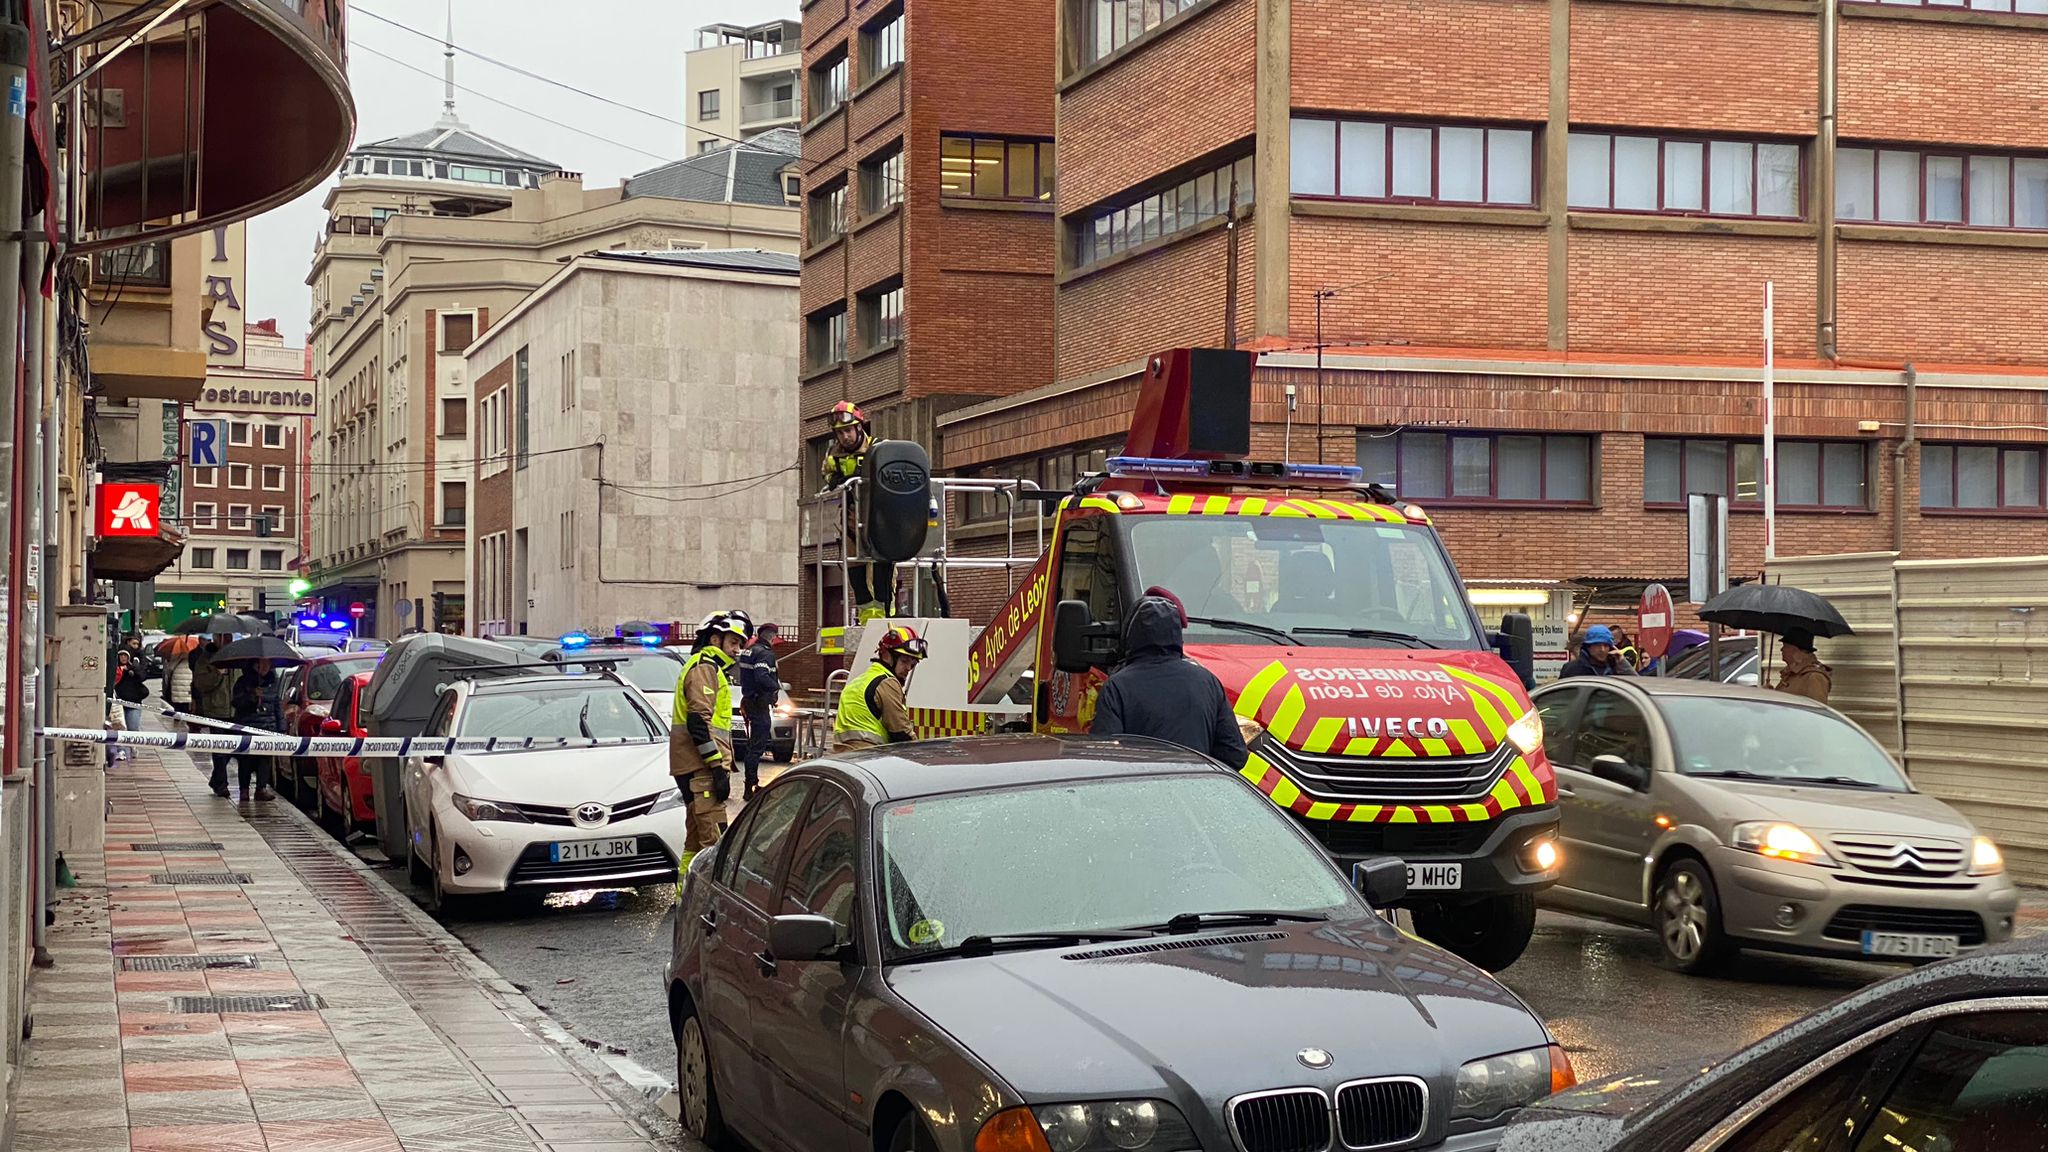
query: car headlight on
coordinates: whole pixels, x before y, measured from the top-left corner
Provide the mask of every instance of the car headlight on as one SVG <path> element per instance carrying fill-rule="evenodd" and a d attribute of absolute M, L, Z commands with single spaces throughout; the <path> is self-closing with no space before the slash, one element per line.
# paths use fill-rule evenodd
<path fill-rule="evenodd" d="M 1756 821 L 1736 825 L 1732 831 L 1732 842 L 1735 846 L 1764 856 L 1827 867 L 1837 867 L 1836 863 L 1811 835 L 1795 825 L 1780 822 Z"/>
<path fill-rule="evenodd" d="M 1544 732 L 1540 714 L 1532 707 L 1507 727 L 1506 738 L 1524 755 L 1531 754 L 1543 744 Z"/>
<path fill-rule="evenodd" d="M 530 823 L 529 818 L 515 806 L 508 803 L 477 799 L 455 794 L 451 799 L 451 805 L 459 812 L 473 822 L 496 821 Z"/>
<path fill-rule="evenodd" d="M 1052 1104 L 1010 1109 L 995 1115 L 983 1126 L 975 1141 L 975 1152 L 1074 1152 L 1184 1152 L 1201 1147 L 1198 1139 L 1178 1109 L 1165 1101 L 1137 1099 Z"/>
<path fill-rule="evenodd" d="M 1561 1048 L 1552 1045 L 1514 1052 L 1464 1063 L 1457 1074 L 1449 1119 L 1486 1121 L 1576 1084 L 1576 1075 Z"/>
<path fill-rule="evenodd" d="M 1242 740 L 1248 748 L 1260 735 L 1265 733 L 1265 726 L 1253 718 L 1240 715 L 1235 717 L 1238 729 Z"/>
<path fill-rule="evenodd" d="M 671 788 L 658 796 L 650 808 L 648 814 L 654 814 L 684 806 L 685 801 L 679 788 Z"/>
<path fill-rule="evenodd" d="M 1987 837 L 1979 835 L 1973 838 L 1970 864 L 1968 874 L 1974 876 L 1979 876 L 1996 874 L 2004 871 L 2002 854 L 1994 842 Z"/>

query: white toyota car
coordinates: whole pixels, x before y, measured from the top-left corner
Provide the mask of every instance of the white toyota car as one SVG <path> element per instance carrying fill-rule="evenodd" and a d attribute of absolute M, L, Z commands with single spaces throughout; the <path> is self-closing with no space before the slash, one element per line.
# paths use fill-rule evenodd
<path fill-rule="evenodd" d="M 636 886 L 675 880 L 685 834 L 685 806 L 667 768 L 667 724 L 632 685 L 609 675 L 566 676 L 552 674 L 459 680 L 444 689 L 422 735 L 463 737 L 609 738 L 634 742 L 613 746 L 414 757 L 404 767 L 403 790 L 410 831 L 410 864 L 415 881 L 430 883 L 436 908 L 470 895 L 515 891 Z"/>

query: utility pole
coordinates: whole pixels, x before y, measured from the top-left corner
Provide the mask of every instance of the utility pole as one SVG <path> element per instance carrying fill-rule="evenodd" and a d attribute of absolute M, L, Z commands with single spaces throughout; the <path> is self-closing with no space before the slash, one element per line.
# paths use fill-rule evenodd
<path fill-rule="evenodd" d="M 1237 213 L 1239 193 L 1236 164 L 1232 164 L 1226 218 L 1226 285 L 1224 317 L 1225 330 L 1223 347 L 1234 350 L 1236 343 L 1239 250 L 1237 230 Z"/>
<path fill-rule="evenodd" d="M 1315 312 L 1316 384 L 1315 404 L 1316 408 L 1316 460 L 1318 464 L 1324 463 L 1324 354 L 1325 344 L 1323 319 L 1325 300 L 1334 296 L 1337 290 L 1333 288 L 1321 288 L 1314 293 Z"/>

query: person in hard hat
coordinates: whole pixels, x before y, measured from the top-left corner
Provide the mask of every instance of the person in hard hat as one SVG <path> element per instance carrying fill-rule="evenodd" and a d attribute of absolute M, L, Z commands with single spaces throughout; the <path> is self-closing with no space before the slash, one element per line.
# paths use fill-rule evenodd
<path fill-rule="evenodd" d="M 828 421 L 832 430 L 832 438 L 822 465 L 825 492 L 836 490 L 860 475 L 866 456 L 874 443 L 865 412 L 850 401 L 841 401 L 833 408 Z M 878 560 L 866 566 L 849 565 L 848 576 L 860 622 L 886 615 L 893 610 L 895 595 L 893 564 Z M 885 592 L 887 597 L 886 604 L 881 598 Z"/>
<path fill-rule="evenodd" d="M 1796 631 L 1783 634 L 1780 652 L 1782 667 L 1775 689 L 1795 694 L 1824 703 L 1828 702 L 1832 682 L 1830 666 L 1819 661 L 1814 650 L 1814 638 L 1809 632 Z"/>
<path fill-rule="evenodd" d="M 1634 670 L 1622 660 L 1616 650 L 1613 632 L 1608 626 L 1595 624 L 1587 628 L 1583 636 L 1578 656 L 1564 665 L 1559 674 L 1559 678 L 1584 676 L 1634 675 Z"/>
<path fill-rule="evenodd" d="M 732 692 L 728 675 L 746 638 L 746 626 L 720 611 L 707 617 L 698 627 L 693 653 L 683 666 L 675 694 L 669 750 L 670 770 L 678 788 L 688 797 L 685 848 L 680 865 L 685 870 L 698 852 L 715 845 L 724 828 L 725 804 L 730 794 Z"/>
<path fill-rule="evenodd" d="M 907 683 L 916 666 L 929 655 L 928 643 L 907 626 L 891 627 L 881 639 L 871 665 L 860 674 L 850 678 L 841 691 L 833 735 L 833 751 L 843 751 L 916 739 L 905 697 Z"/>
<path fill-rule="evenodd" d="M 1123 635 L 1124 661 L 1097 693 L 1090 733 L 1097 736 L 1145 736 L 1167 741 L 1241 770 L 1248 760 L 1248 751 L 1223 686 L 1212 672 L 1184 656 L 1182 644 L 1187 615 L 1179 599 L 1163 587 L 1149 587 L 1130 612 Z"/>

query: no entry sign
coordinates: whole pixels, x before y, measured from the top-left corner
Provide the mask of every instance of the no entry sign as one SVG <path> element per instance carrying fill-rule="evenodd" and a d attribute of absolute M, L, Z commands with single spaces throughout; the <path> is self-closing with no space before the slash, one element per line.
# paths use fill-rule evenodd
<path fill-rule="evenodd" d="M 1639 606 L 1637 641 L 1641 654 L 1652 659 L 1661 658 L 1669 648 L 1673 631 L 1673 601 L 1668 591 L 1662 584 L 1651 584 L 1644 590 Z"/>

